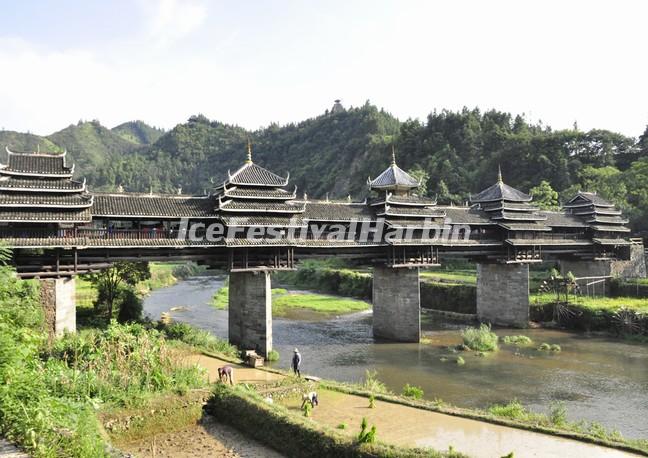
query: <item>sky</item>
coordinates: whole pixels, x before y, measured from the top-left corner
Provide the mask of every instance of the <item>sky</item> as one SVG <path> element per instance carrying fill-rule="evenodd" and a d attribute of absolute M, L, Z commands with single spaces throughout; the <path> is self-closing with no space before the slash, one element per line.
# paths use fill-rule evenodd
<path fill-rule="evenodd" d="M 345 106 L 360 106 L 368 100 L 401 119 L 424 118 L 433 110 L 471 108 L 503 110 L 558 129 L 571 128 L 576 120 L 580 129 L 603 128 L 637 137 L 648 125 L 648 62 L 646 58 L 648 2 L 636 0 L 583 1 L 575 0 L 431 0 L 221 1 L 193 0 L 29 1 L 0 0 L 3 21 L 0 30 L 0 128 L 46 135 L 81 120 L 97 119 L 108 128 L 135 118 L 168 129 L 195 114 L 253 129 L 273 123 L 286 124 L 321 114 L 339 98 Z"/>

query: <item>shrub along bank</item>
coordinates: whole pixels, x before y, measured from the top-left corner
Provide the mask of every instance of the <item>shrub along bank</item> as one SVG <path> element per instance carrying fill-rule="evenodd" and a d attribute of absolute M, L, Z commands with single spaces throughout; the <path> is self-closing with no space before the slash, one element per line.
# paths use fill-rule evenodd
<path fill-rule="evenodd" d="M 324 458 L 360 458 L 391 457 L 395 458 L 406 457 L 458 457 L 465 456 L 454 452 L 442 453 L 427 449 L 399 448 L 379 443 L 361 443 L 333 429 L 312 421 L 305 417 L 296 415 L 281 405 L 266 402 L 261 395 L 243 385 L 233 387 L 217 384 L 212 395 L 204 410 L 220 421 L 231 425 L 269 446 L 290 457 L 316 456 Z"/>

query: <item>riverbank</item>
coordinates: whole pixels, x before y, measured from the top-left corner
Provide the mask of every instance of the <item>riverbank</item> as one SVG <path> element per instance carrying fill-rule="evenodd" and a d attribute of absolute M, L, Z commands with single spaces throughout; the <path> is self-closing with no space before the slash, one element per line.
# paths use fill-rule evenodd
<path fill-rule="evenodd" d="M 279 449 L 289 453 L 292 442 L 302 443 L 311 428 L 333 441 L 328 447 L 349 447 L 348 441 L 357 435 L 362 418 L 367 418 L 370 425 L 377 425 L 377 438 L 388 446 L 411 447 L 431 446 L 435 450 L 451 450 L 477 457 L 503 456 L 513 452 L 516 457 L 531 454 L 556 457 L 573 456 L 594 457 L 629 456 L 622 449 L 648 454 L 648 444 L 626 442 L 593 436 L 587 433 L 563 430 L 547 420 L 545 426 L 538 421 L 530 422 L 496 417 L 490 413 L 453 407 L 437 403 L 413 400 L 380 392 L 373 392 L 351 385 L 328 381 L 308 382 L 271 370 L 271 373 L 282 375 L 285 379 L 272 384 L 258 385 L 251 390 L 218 386 L 206 409 L 221 420 L 235 425 L 241 422 L 241 417 L 253 423 L 263 421 L 264 425 L 256 439 L 273 441 Z M 305 420 L 301 408 L 301 393 L 310 390 L 317 390 L 321 402 Z M 275 441 L 284 434 L 285 423 L 294 425 L 293 438 L 286 438 L 290 444 Z M 419 449 L 416 456 L 439 456 L 439 452 Z M 240 413 L 234 418 L 219 414 L 233 409 Z M 271 394 L 275 400 L 270 406 L 265 399 Z M 376 398 L 375 407 L 370 407 L 370 396 Z M 217 360 L 208 363 L 213 366 L 221 365 Z M 253 369 L 259 372 L 268 372 L 267 369 Z M 400 456 L 397 448 L 393 456 Z M 322 445 L 315 440 L 315 446 Z M 344 423 L 345 428 L 337 428 Z M 203 364 L 208 360 L 202 357 Z"/>
<path fill-rule="evenodd" d="M 373 339 L 371 311 L 341 315 L 301 314 L 297 317 L 273 319 L 273 345 L 282 358 L 271 366 L 288 369 L 293 348 L 298 347 L 304 356 L 304 371 L 318 376 L 343 382 L 357 382 L 362 380 L 366 370 L 377 370 L 379 378 L 394 392 L 399 392 L 406 383 L 422 387 L 428 400 L 443 399 L 446 403 L 472 409 L 486 409 L 495 404 L 506 404 L 515 399 L 532 412 L 545 413 L 555 401 L 564 404 L 569 421 L 585 420 L 589 423 L 600 423 L 610 430 L 617 429 L 627 438 L 648 438 L 648 425 L 634 419 L 647 416 L 648 394 L 643 388 L 648 382 L 648 373 L 642 370 L 648 363 L 648 347 L 628 341 L 549 328 L 531 329 L 494 329 L 499 336 L 524 334 L 536 343 L 527 349 L 505 344 L 496 354 L 481 357 L 472 352 L 452 353 L 447 349 L 461 344 L 460 330 L 466 325 L 438 318 L 424 310 L 422 314 L 422 330 L 425 344 L 379 343 Z M 153 292 L 145 301 L 145 313 L 157 320 L 162 313 L 169 313 L 174 320 L 186 322 L 224 339 L 228 337 L 228 312 L 210 306 L 214 292 L 223 285 L 223 277 L 199 277 Z M 560 345 L 562 353 L 537 351 L 537 347 L 544 343 Z M 461 354 L 466 365 L 458 365 L 452 361 Z"/>
<path fill-rule="evenodd" d="M 296 291 L 283 288 L 272 288 L 272 308 L 273 316 L 278 317 L 289 317 L 300 313 L 300 311 L 306 311 L 323 314 L 334 315 L 346 314 L 368 310 L 371 308 L 371 304 L 365 301 L 339 296 L 328 295 L 306 291 Z M 213 297 L 212 304 L 217 310 L 227 310 L 229 302 L 229 288 L 223 285 Z"/>

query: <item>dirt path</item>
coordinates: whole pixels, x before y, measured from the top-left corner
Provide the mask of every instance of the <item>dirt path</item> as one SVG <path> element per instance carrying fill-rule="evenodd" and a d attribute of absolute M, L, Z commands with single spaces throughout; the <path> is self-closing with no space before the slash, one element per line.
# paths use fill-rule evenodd
<path fill-rule="evenodd" d="M 6 440 L 1 438 L 0 439 L 0 458 L 29 458 L 29 455 L 28 455 Z"/>
<path fill-rule="evenodd" d="M 470 456 L 489 458 L 506 455 L 514 451 L 514 457 L 600 458 L 630 457 L 635 455 L 617 450 L 569 439 L 457 417 L 387 402 L 377 401 L 375 409 L 369 409 L 367 398 L 331 391 L 321 391 L 320 396 L 320 405 L 313 410 L 312 420 L 334 427 L 346 422 L 348 435 L 356 435 L 363 416 L 377 426 L 379 440 L 398 445 L 429 447 L 439 450 L 448 450 L 449 446 Z M 262 382 L 280 379 L 281 375 L 246 367 L 234 365 L 237 382 Z M 227 363 L 218 359 L 196 354 L 191 361 L 204 367 L 209 371 L 211 381 L 217 379 L 217 368 Z M 301 400 L 293 398 L 283 403 L 298 412 Z"/>
<path fill-rule="evenodd" d="M 281 454 L 245 436 L 229 426 L 218 423 L 208 417 L 199 425 L 191 426 L 175 432 L 159 434 L 152 437 L 120 447 L 123 452 L 129 453 L 138 458 L 142 457 L 159 458 L 180 458 L 211 457 L 234 458 L 256 458 L 260 457 L 275 458 L 283 458 Z"/>

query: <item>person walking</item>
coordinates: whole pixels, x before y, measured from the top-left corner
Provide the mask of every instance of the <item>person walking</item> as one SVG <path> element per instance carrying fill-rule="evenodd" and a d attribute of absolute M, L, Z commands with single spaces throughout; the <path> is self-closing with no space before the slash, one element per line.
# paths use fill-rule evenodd
<path fill-rule="evenodd" d="M 292 360 L 292 367 L 294 374 L 300 377 L 301 377 L 300 368 L 302 358 L 297 348 L 295 348 Z"/>

